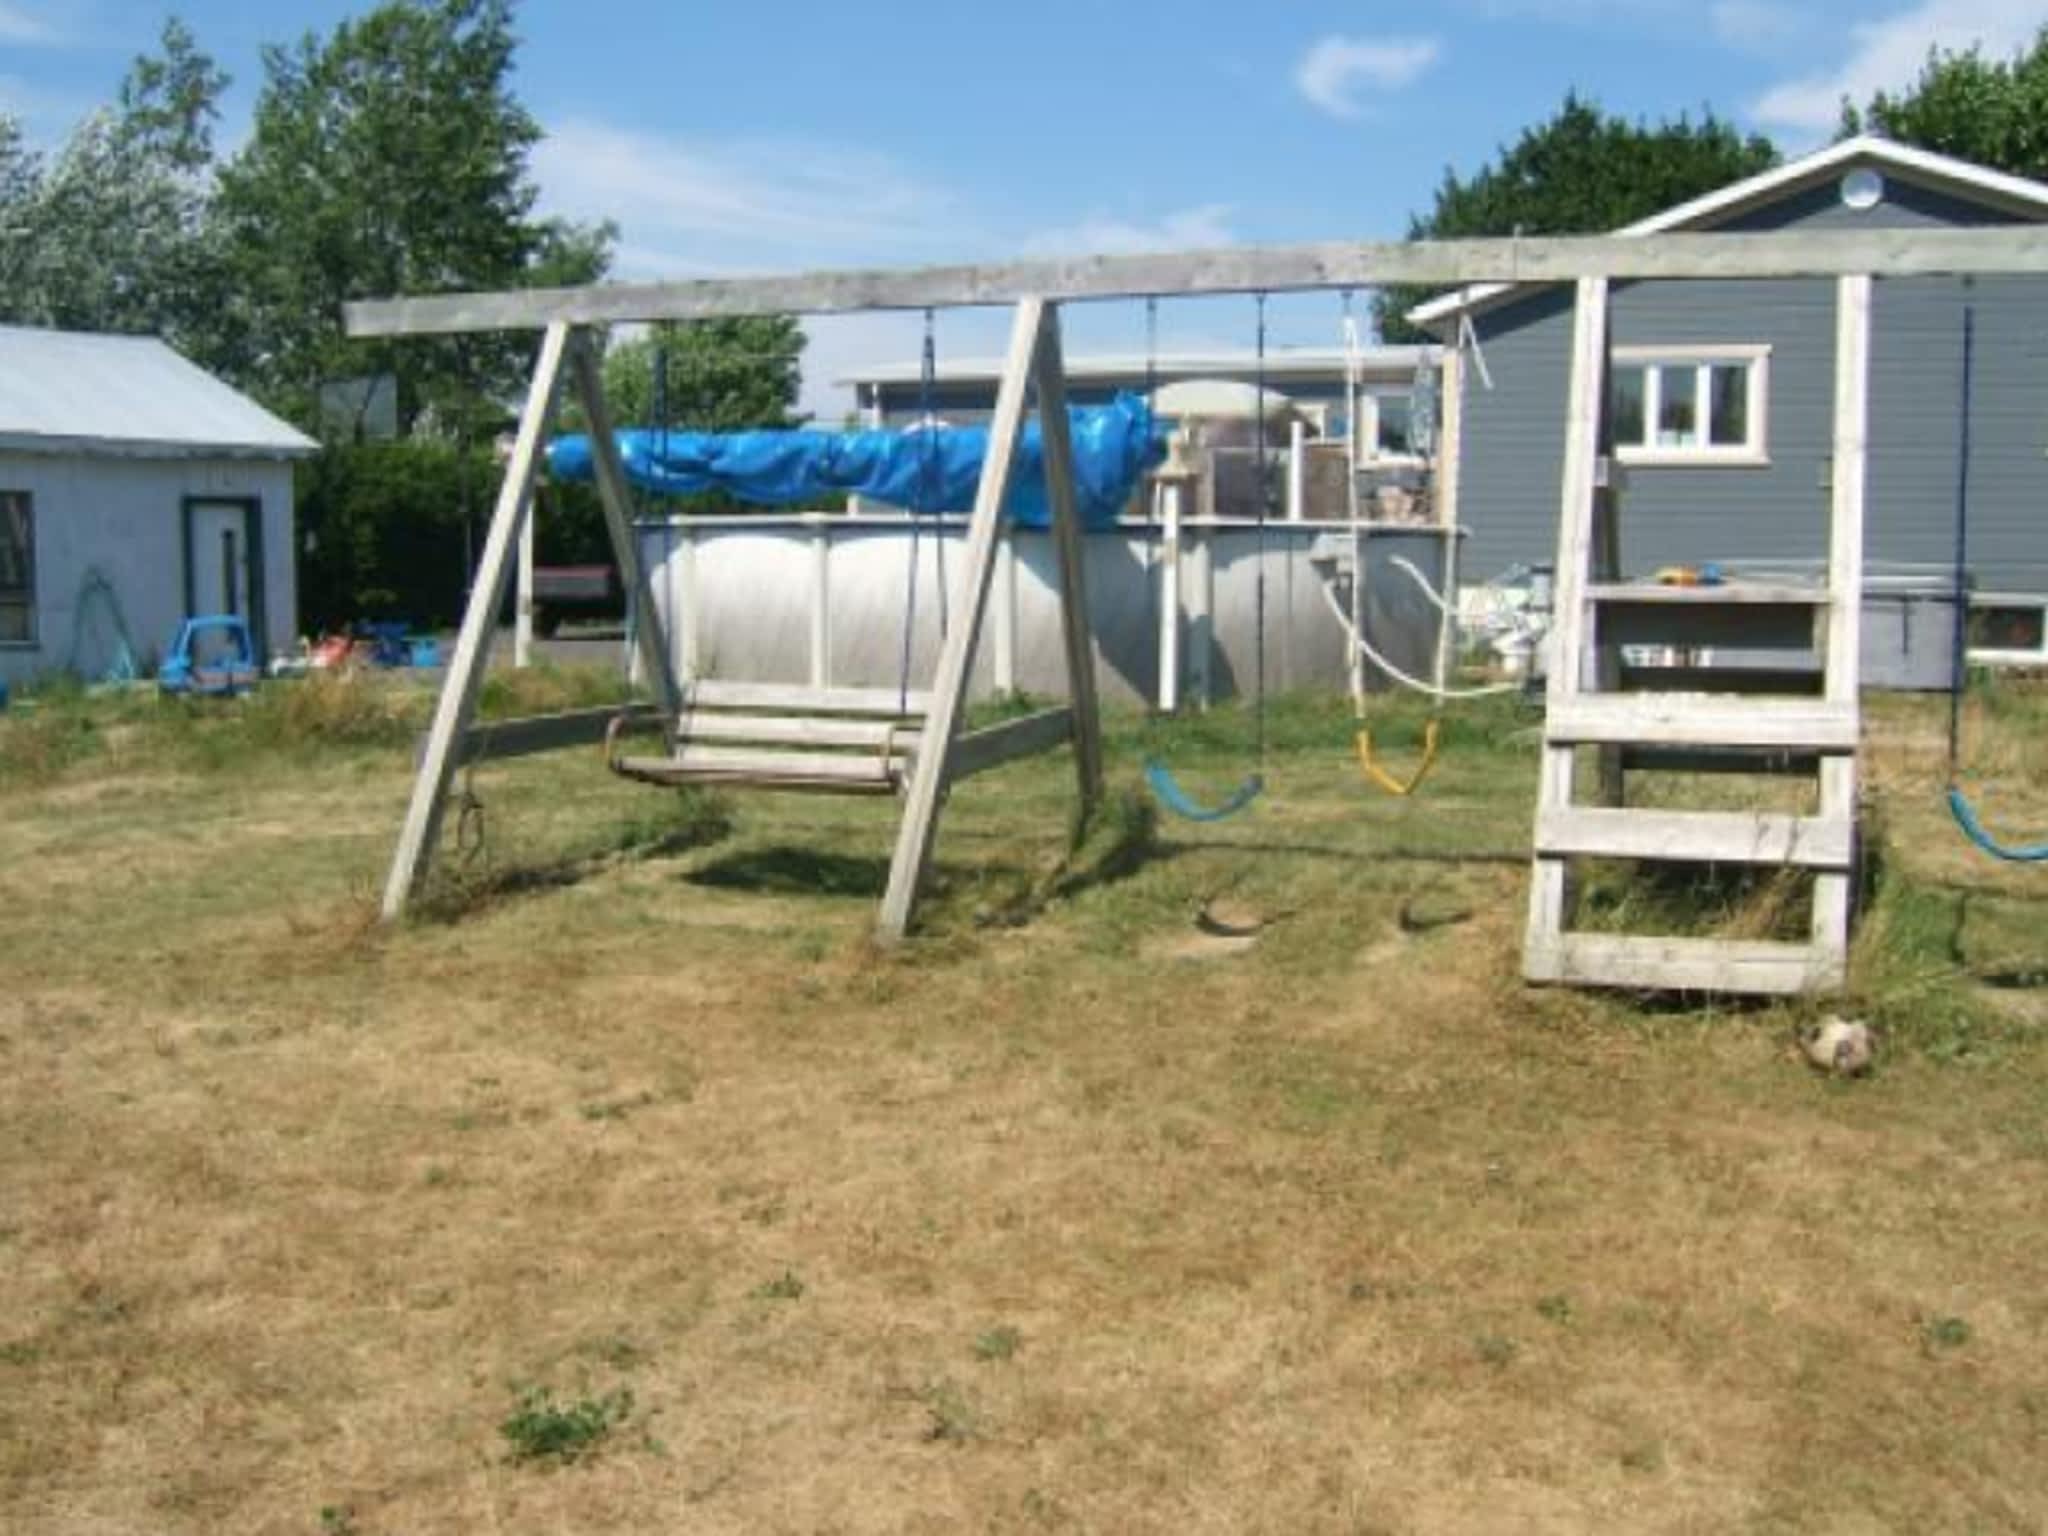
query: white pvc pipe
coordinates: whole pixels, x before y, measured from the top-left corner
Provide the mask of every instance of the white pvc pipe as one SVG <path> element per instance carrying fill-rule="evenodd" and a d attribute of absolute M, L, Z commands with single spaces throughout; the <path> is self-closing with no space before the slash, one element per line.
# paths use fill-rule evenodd
<path fill-rule="evenodd" d="M 538 494 L 529 499 L 521 525 L 517 548 L 513 666 L 524 669 L 530 664 L 533 638 L 535 542 L 535 525 L 537 520 Z"/>
<path fill-rule="evenodd" d="M 1175 713 L 1179 708 L 1181 599 L 1180 580 L 1181 525 L 1186 481 L 1176 480 L 1155 482 L 1155 494 L 1160 504 L 1163 528 L 1160 556 L 1160 612 L 1158 692 L 1158 707 L 1164 713 Z"/>
<path fill-rule="evenodd" d="M 1290 425 L 1286 515 L 1288 522 L 1299 522 L 1305 519 L 1306 496 L 1307 430 L 1305 422 L 1297 418 Z"/>

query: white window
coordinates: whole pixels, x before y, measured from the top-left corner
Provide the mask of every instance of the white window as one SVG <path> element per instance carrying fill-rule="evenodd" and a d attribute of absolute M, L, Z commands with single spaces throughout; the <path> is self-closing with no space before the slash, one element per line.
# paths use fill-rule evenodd
<path fill-rule="evenodd" d="M 1624 463 L 1643 465 L 1762 465 L 1767 463 L 1767 436 L 1769 347 L 1760 345 L 1712 345 L 1693 348 L 1618 346 L 1613 355 L 1610 395 L 1616 452 Z"/>
<path fill-rule="evenodd" d="M 1978 593 L 1971 595 L 1968 631 L 1968 654 L 1971 661 L 1985 664 L 2038 666 L 2048 661 L 2048 600 L 2022 594 Z"/>
<path fill-rule="evenodd" d="M 36 640 L 36 618 L 32 497 L 27 492 L 0 490 L 0 645 L 33 645 Z"/>
<path fill-rule="evenodd" d="M 1415 443 L 1412 395 L 1362 393 L 1358 398 L 1359 456 L 1365 460 L 1419 461 L 1420 455 Z"/>

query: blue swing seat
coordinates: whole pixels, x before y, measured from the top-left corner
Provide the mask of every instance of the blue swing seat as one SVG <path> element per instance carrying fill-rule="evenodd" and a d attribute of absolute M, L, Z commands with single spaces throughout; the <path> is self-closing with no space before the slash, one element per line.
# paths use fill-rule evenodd
<path fill-rule="evenodd" d="M 1255 772 L 1246 779 L 1216 807 L 1206 807 L 1191 799 L 1175 780 L 1169 767 L 1159 759 L 1148 759 L 1143 768 L 1151 791 L 1163 806 L 1185 819 L 1198 822 L 1215 822 L 1224 820 L 1241 812 L 1261 794 L 1265 787 L 1263 776 Z"/>
<path fill-rule="evenodd" d="M 2048 862 L 2048 843 L 2012 846 L 2003 844 L 1985 829 L 1960 788 L 1951 786 L 1947 792 L 1948 806 L 1957 825 L 1968 839 L 1988 855 L 2010 862 L 2027 863 Z"/>

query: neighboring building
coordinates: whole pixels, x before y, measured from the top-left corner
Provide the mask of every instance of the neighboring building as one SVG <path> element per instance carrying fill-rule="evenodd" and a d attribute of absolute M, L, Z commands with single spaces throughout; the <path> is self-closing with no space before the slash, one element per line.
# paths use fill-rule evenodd
<path fill-rule="evenodd" d="M 1833 405 L 1834 284 L 1827 280 L 1641 282 L 1616 284 L 1611 304 L 1612 406 L 1618 456 L 1628 472 L 1620 531 L 1622 563 L 1635 574 L 1673 563 L 1795 567 L 1820 561 L 1825 551 Z M 1979 647 L 2048 654 L 2048 283 L 2033 277 L 1879 279 L 1874 296 L 1866 550 L 1873 575 L 1916 573 L 1932 587 L 1952 562 L 1963 399 L 1964 306 L 1975 311 L 1970 399 L 1969 528 Z M 1454 518 L 1469 534 L 1462 566 L 1469 581 L 1556 556 L 1572 293 L 1562 286 L 1486 284 L 1421 305 L 1410 316 L 1464 351 L 1457 426 L 1458 464 L 1442 469 Z M 1618 231 L 1622 233 L 2006 225 L 2048 219 L 2048 186 L 1869 136 L 1845 141 Z"/>
<path fill-rule="evenodd" d="M 117 607 L 141 664 L 151 665 L 186 615 L 234 612 L 249 618 L 261 644 L 273 652 L 290 648 L 297 628 L 292 460 L 316 452 L 318 444 L 153 338 L 0 327 L 0 678 L 12 684 L 65 669 L 96 677 L 113 665 L 119 645 L 112 610 Z"/>
<path fill-rule="evenodd" d="M 1137 393 L 1190 380 L 1223 380 L 1251 384 L 1263 377 L 1266 387 L 1285 395 L 1325 439 L 1347 437 L 1346 354 L 1342 348 L 1273 348 L 1262 365 L 1253 351 L 1162 354 L 1148 362 L 1142 355 L 1074 355 L 1066 358 L 1069 399 L 1076 405 L 1104 403 L 1121 390 Z M 1432 346 L 1378 346 L 1362 348 L 1357 356 L 1363 459 L 1414 456 L 1412 408 L 1419 372 L 1425 379 L 1434 378 L 1437 349 Z M 925 409 L 921 366 L 913 363 L 874 366 L 836 381 L 853 388 L 862 424 L 898 426 L 915 422 Z M 942 357 L 934 371 L 930 409 L 947 422 L 966 423 L 984 420 L 991 411 L 1003 364 L 1000 358 L 949 360 Z"/>

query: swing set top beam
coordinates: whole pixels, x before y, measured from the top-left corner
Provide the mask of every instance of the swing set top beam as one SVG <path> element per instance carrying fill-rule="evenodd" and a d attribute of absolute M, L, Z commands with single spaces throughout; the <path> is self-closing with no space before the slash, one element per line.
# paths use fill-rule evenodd
<path fill-rule="evenodd" d="M 581 325 L 700 319 L 780 313 L 813 314 L 1010 304 L 1028 296 L 1056 301 L 1331 290 L 1405 284 L 1561 282 L 1589 276 L 1615 279 L 1825 277 L 1864 273 L 1883 276 L 2048 273 L 2048 225 L 2003 227 L 1555 237 L 1265 246 L 921 268 L 825 270 L 789 275 L 448 294 L 359 301 L 344 306 L 348 334 L 369 337 L 538 329 L 557 322 Z"/>

